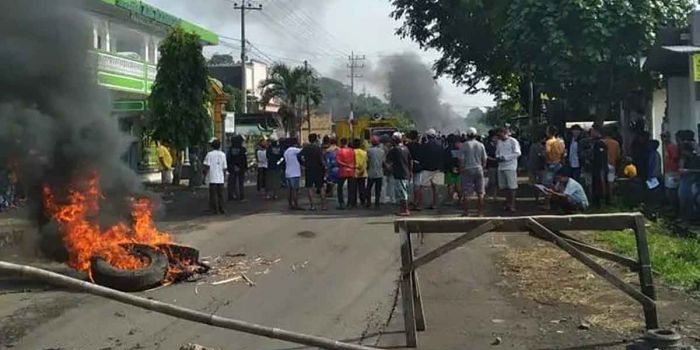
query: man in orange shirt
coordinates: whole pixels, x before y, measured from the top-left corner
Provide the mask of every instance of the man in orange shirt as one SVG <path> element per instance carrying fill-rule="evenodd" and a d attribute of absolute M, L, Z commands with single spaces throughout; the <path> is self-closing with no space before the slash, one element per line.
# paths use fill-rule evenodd
<path fill-rule="evenodd" d="M 558 138 L 556 128 L 552 126 L 548 126 L 546 132 L 545 152 L 546 170 L 546 174 L 544 180 L 544 185 L 549 186 L 553 186 L 556 173 L 562 168 L 565 151 L 565 145 L 562 139 Z"/>
<path fill-rule="evenodd" d="M 348 141 L 345 137 L 340 140 L 341 148 L 336 151 L 336 162 L 339 168 L 337 188 L 338 204 L 339 204 L 338 209 L 345 209 L 346 205 L 344 197 L 344 185 L 349 181 L 354 181 L 355 177 L 355 153 L 353 149 L 348 147 Z M 349 188 L 355 188 L 353 183 L 352 187 L 349 184 Z"/>

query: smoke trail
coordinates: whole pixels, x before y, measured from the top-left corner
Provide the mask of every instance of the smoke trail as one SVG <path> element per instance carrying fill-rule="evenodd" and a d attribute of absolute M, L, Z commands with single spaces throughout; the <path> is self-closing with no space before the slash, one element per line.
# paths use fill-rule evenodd
<path fill-rule="evenodd" d="M 422 131 L 432 128 L 444 132 L 454 132 L 464 128 L 465 122 L 453 109 L 449 104 L 441 102 L 441 90 L 434 79 L 432 69 L 420 60 L 419 56 L 413 53 L 404 53 L 404 54 L 386 57 L 381 60 L 378 71 L 385 74 L 386 86 L 391 104 L 398 106 L 410 113 L 417 128 Z"/>
<path fill-rule="evenodd" d="M 108 193 L 133 193 L 141 188 L 138 178 L 120 159 L 127 146 L 126 138 L 119 131 L 116 120 L 109 115 L 111 106 L 107 92 L 98 87 L 87 53 L 91 42 L 91 29 L 81 14 L 79 0 L 21 0 L 23 1 L 0 1 L 0 136 L 0 167 L 15 161 L 20 167 L 20 180 L 29 191 L 34 203 L 40 202 L 42 184 L 47 183 L 58 189 L 66 189 L 75 178 L 88 176 L 93 172 L 100 175 L 102 188 Z"/>

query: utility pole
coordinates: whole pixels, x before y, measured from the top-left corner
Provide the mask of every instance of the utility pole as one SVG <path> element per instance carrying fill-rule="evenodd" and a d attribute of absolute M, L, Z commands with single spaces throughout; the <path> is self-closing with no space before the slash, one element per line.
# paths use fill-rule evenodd
<path fill-rule="evenodd" d="M 355 115 L 354 114 L 354 96 L 355 78 L 362 78 L 362 75 L 356 74 L 356 70 L 361 69 L 365 67 L 364 63 L 360 63 L 366 59 L 365 55 L 359 56 L 355 55 L 352 51 L 349 57 L 349 62 L 348 67 L 350 70 L 349 76 L 351 85 L 350 98 L 350 106 L 351 114 Z"/>
<path fill-rule="evenodd" d="M 240 3 L 242 4 L 234 3 L 234 10 L 241 10 L 241 66 L 242 98 L 243 109 L 242 112 L 243 114 L 247 113 L 247 85 L 246 48 L 245 25 L 245 12 L 249 10 L 262 10 L 262 3 L 257 6 L 253 6 L 250 2 L 246 5 L 244 0 Z"/>
<path fill-rule="evenodd" d="M 311 134 L 311 128 L 310 101 L 310 85 L 311 81 L 309 80 L 311 77 L 307 60 L 305 60 L 304 63 L 305 70 L 307 75 L 306 76 L 307 81 L 306 82 L 306 98 L 305 96 L 306 104 L 306 112 L 308 132 L 307 137 Z"/>

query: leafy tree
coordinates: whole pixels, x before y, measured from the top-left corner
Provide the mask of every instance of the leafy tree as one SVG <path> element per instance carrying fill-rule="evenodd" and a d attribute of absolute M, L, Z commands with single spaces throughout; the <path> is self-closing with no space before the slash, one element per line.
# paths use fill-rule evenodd
<path fill-rule="evenodd" d="M 300 128 L 300 124 L 301 118 L 297 118 L 302 114 L 302 108 L 307 96 L 313 105 L 319 105 L 323 97 L 320 89 L 318 85 L 318 79 L 316 74 L 312 69 L 308 69 L 302 66 L 290 67 L 284 64 L 275 64 L 270 71 L 268 79 L 261 82 L 260 86 L 263 90 L 262 104 L 267 105 L 273 98 L 281 103 L 280 114 L 283 118 L 285 128 L 295 135 Z"/>
<path fill-rule="evenodd" d="M 323 100 L 319 108 L 325 111 L 333 111 L 333 115 L 348 115 L 350 107 L 350 88 L 337 80 L 325 77 L 321 77 L 318 84 L 323 96 Z M 355 117 L 380 115 L 383 116 L 396 116 L 402 112 L 394 108 L 388 103 L 376 96 L 362 93 L 364 94 L 354 94 Z"/>
<path fill-rule="evenodd" d="M 434 67 L 438 75 L 451 75 L 455 82 L 464 86 L 468 91 L 485 90 L 495 94 L 500 100 L 513 98 L 525 103 L 529 84 L 533 82 L 536 97 L 543 93 L 586 110 L 592 106 L 597 107 L 599 119 L 605 117 L 614 101 L 619 101 L 627 91 L 648 87 L 651 80 L 648 74 L 640 71 L 638 60 L 652 44 L 655 31 L 661 26 L 681 23 L 692 8 L 692 0 L 661 1 L 657 0 L 564 0 L 555 2 L 534 0 L 473 0 L 451 1 L 416 0 L 393 0 L 394 18 L 405 21 L 397 33 L 414 40 L 424 48 L 436 49 L 443 54 Z"/>
<path fill-rule="evenodd" d="M 229 94 L 229 102 L 225 106 L 226 111 L 232 111 L 239 112 L 243 110 L 242 91 L 239 89 L 231 85 L 226 85 L 223 89 L 225 93 Z"/>
<path fill-rule="evenodd" d="M 215 54 L 209 59 L 208 64 L 213 65 L 218 65 L 233 64 L 234 62 L 234 57 L 228 54 Z"/>
<path fill-rule="evenodd" d="M 521 115 L 522 109 L 519 103 L 513 99 L 502 99 L 497 101 L 496 106 L 489 108 L 478 122 L 490 128 L 504 127 L 507 124 L 512 124 L 515 119 Z"/>
<path fill-rule="evenodd" d="M 586 110 L 590 107 L 595 107 L 599 124 L 608 116 L 614 102 L 622 100 L 629 91 L 649 88 L 651 81 L 649 74 L 639 70 L 639 59 L 652 45 L 655 33 L 660 26 L 679 23 L 686 17 L 690 9 L 688 1 L 624 0 L 595 1 L 567 0 L 556 3 L 525 0 L 512 1 L 508 11 L 509 21 L 503 32 L 505 44 L 509 49 L 515 69 L 525 72 L 532 77 L 538 86 L 550 96 L 578 102 Z"/>
<path fill-rule="evenodd" d="M 207 109 L 210 98 L 209 81 L 206 61 L 203 55 L 199 37 L 177 28 L 172 30 L 159 47 L 160 56 L 156 78 L 150 98 L 151 111 L 148 118 L 147 131 L 152 138 L 166 144 L 179 152 L 190 146 L 206 144 L 210 138 L 212 121 Z"/>
<path fill-rule="evenodd" d="M 411 130 L 415 130 L 416 126 L 413 120 L 408 113 L 405 112 L 395 113 L 397 122 L 396 127 L 399 131 L 403 132 L 407 132 Z"/>
<path fill-rule="evenodd" d="M 478 0 L 448 1 L 418 0 L 392 0 L 395 11 L 391 14 L 395 19 L 404 21 L 403 25 L 397 30 L 397 34 L 414 39 L 423 49 L 437 49 L 443 53 L 434 65 L 437 75 L 450 75 L 454 82 L 465 87 L 470 92 L 485 89 L 479 84 L 488 83 L 486 87 L 489 91 L 496 92 L 503 90 L 499 87 L 508 85 L 517 74 L 513 74 L 509 60 L 508 49 L 502 45 L 501 30 L 507 23 L 506 13 L 510 0 L 492 0 L 488 1 Z"/>

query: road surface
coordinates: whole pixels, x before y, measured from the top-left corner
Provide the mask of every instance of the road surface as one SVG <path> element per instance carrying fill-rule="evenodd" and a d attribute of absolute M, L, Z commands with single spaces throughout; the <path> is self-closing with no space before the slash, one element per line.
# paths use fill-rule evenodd
<path fill-rule="evenodd" d="M 217 257 L 230 253 L 245 253 L 247 259 L 259 256 L 280 261 L 248 273 L 255 283 L 254 288 L 240 282 L 218 285 L 204 284 L 182 283 L 139 294 L 158 300 L 259 324 L 369 345 L 400 348 L 405 344 L 400 306 L 396 306 L 398 267 L 398 238 L 393 232 L 391 214 L 368 211 L 286 212 L 282 204 L 257 201 L 232 204 L 227 217 L 201 217 L 197 206 L 203 203 L 202 192 L 191 197 L 175 198 L 176 206 L 159 224 L 173 233 L 178 241 L 198 247 L 203 256 Z M 502 271 L 502 255 L 514 247 L 527 247 L 530 238 L 507 236 L 497 233 L 482 237 L 422 268 L 421 273 L 428 330 L 419 334 L 419 349 L 482 349 L 493 347 L 514 349 L 579 348 L 584 345 L 594 348 L 625 348 L 621 344 L 631 336 L 600 329 L 579 329 L 580 322 L 587 314 L 586 308 L 559 304 L 543 305 L 528 299 Z M 35 350 L 87 350 L 178 349 L 184 344 L 193 343 L 221 350 L 255 349 L 267 350 L 304 349 L 298 345 L 200 325 L 90 296 L 51 289 L 45 286 L 0 279 L 0 348 Z M 667 314 L 667 321 L 682 319 L 687 330 L 694 332 L 697 325 L 686 320 L 678 309 L 695 310 L 683 304 Z M 448 240 L 450 236 L 430 237 L 418 249 L 419 254 Z M 212 276 L 206 282 L 216 281 L 217 277 Z"/>

